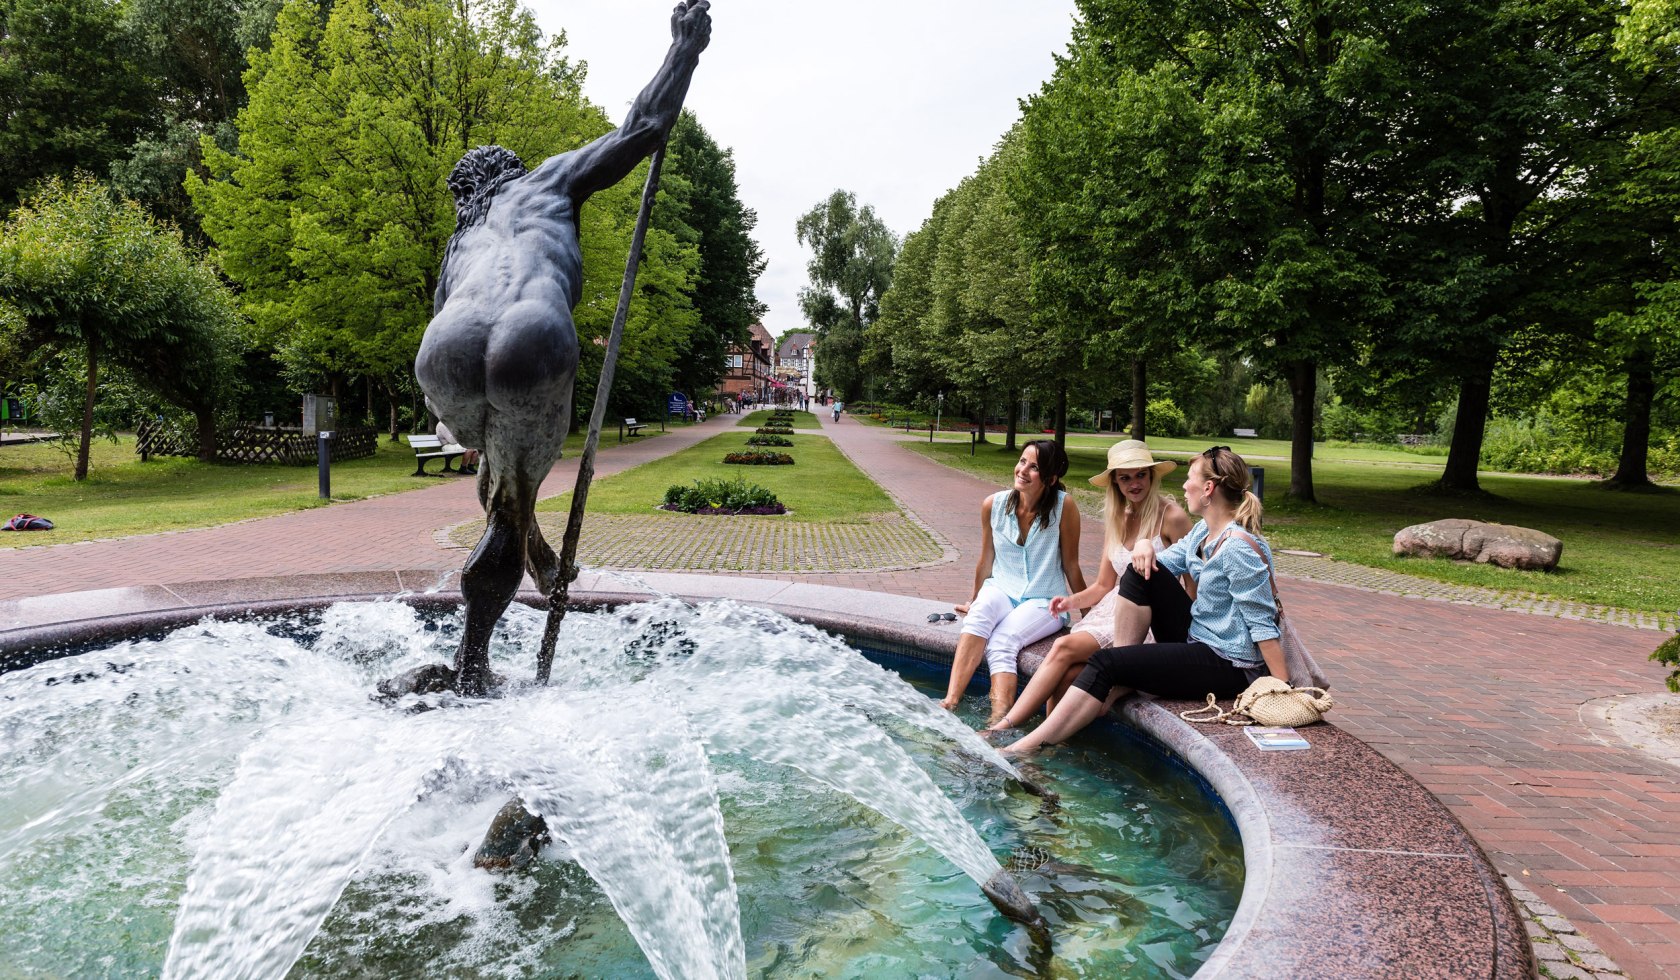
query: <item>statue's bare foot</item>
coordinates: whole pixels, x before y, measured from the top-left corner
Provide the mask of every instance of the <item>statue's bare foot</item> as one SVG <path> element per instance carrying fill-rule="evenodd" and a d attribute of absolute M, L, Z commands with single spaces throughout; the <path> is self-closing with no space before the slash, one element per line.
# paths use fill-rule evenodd
<path fill-rule="evenodd" d="M 506 683 L 506 678 L 487 669 L 478 672 L 473 676 L 483 678 L 470 686 L 466 682 L 467 676 L 444 664 L 427 664 L 378 682 L 374 699 L 384 703 L 391 703 L 409 695 L 424 695 L 449 691 L 467 697 L 484 697 L 497 695 Z"/>
<path fill-rule="evenodd" d="M 498 812 L 474 856 L 473 863 L 478 868 L 498 870 L 523 868 L 530 863 L 550 838 L 545 821 L 541 817 L 529 812 L 520 799 L 516 798 L 506 803 Z"/>

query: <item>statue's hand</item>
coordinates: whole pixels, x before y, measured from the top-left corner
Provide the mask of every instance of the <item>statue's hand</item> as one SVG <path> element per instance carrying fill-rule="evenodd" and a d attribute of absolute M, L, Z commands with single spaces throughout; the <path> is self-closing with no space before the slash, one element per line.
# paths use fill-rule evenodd
<path fill-rule="evenodd" d="M 672 17 L 672 31 L 674 44 L 694 54 L 698 54 L 708 46 L 711 29 L 708 0 L 684 0 L 675 7 Z"/>

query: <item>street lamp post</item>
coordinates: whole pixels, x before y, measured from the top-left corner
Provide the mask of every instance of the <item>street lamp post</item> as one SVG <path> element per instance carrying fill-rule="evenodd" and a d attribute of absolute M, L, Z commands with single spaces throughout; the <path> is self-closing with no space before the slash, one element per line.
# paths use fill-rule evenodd
<path fill-rule="evenodd" d="M 930 444 L 933 440 L 933 433 L 939 428 L 942 418 L 942 410 L 944 395 L 942 391 L 937 394 L 936 421 L 934 427 L 930 432 Z"/>

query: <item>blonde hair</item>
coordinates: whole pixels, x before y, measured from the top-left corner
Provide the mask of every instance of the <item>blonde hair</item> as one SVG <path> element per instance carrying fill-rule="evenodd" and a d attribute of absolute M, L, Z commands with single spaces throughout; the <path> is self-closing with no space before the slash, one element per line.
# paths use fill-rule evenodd
<path fill-rule="evenodd" d="M 1234 520 L 1245 530 L 1254 535 L 1260 535 L 1263 509 L 1260 499 L 1250 491 L 1251 478 L 1249 469 L 1243 458 L 1227 447 L 1214 447 L 1192 458 L 1191 465 L 1202 464 L 1204 477 L 1215 482 L 1215 491 L 1226 503 L 1234 508 Z"/>
<path fill-rule="evenodd" d="M 1134 512 L 1130 503 L 1119 489 L 1111 471 L 1104 501 L 1105 553 L 1111 552 L 1124 543 L 1125 518 L 1129 514 L 1136 514 L 1138 535 L 1147 538 L 1158 536 L 1162 531 L 1170 498 L 1159 491 L 1159 472 L 1153 467 L 1149 467 L 1148 491 L 1138 510 Z"/>

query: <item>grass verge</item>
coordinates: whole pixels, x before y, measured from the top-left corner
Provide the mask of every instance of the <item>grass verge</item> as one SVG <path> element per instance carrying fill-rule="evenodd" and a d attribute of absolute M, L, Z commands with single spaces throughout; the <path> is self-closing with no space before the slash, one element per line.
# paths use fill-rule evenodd
<path fill-rule="evenodd" d="M 1263 460 L 1267 480 L 1266 534 L 1275 546 L 1320 552 L 1340 560 L 1456 584 L 1534 593 L 1581 602 L 1669 614 L 1680 606 L 1680 493 L 1628 494 L 1607 490 L 1594 481 L 1560 477 L 1483 475 L 1480 482 L 1489 495 L 1481 498 L 1443 497 L 1425 490 L 1434 473 L 1412 466 L 1373 461 L 1320 458 L 1313 465 L 1318 504 L 1303 504 L 1284 498 L 1291 472 L 1287 461 Z M 1531 573 L 1441 559 L 1397 558 L 1392 553 L 1392 536 L 1404 526 L 1453 516 L 1536 528 L 1565 542 L 1560 567 L 1553 573 Z M 970 458 L 966 443 L 910 443 L 917 452 L 1004 485 L 1017 454 L 983 446 Z M 1069 480 L 1084 512 L 1097 514 L 1101 499 L 1084 481 L 1103 468 L 1106 443 L 1086 445 L 1071 439 Z M 1184 442 L 1192 452 L 1205 448 L 1201 440 L 1151 440 L 1152 448 L 1166 458 L 1184 457 L 1170 448 Z M 1166 478 L 1168 489 L 1181 498 L 1182 468 Z"/>
<path fill-rule="evenodd" d="M 749 432 L 735 431 L 710 438 L 690 448 L 600 480 L 591 486 L 587 502 L 589 513 L 634 514 L 657 520 L 669 515 L 657 509 L 668 486 L 706 479 L 741 479 L 771 489 L 792 512 L 787 519 L 799 522 L 847 523 L 898 509 L 884 491 L 851 463 L 826 437 L 793 435 L 794 447 L 778 450 L 791 454 L 797 462 L 787 466 L 752 466 L 723 464 L 722 459 L 727 452 L 746 451 Z M 570 510 L 570 493 L 542 500 L 537 509 L 544 511 Z"/>
<path fill-rule="evenodd" d="M 793 410 L 791 428 L 815 430 L 821 427 L 814 414 L 809 412 Z M 771 410 L 761 410 L 747 414 L 738 421 L 736 425 L 755 428 L 769 425 Z"/>
<path fill-rule="evenodd" d="M 78 483 L 72 479 L 73 463 L 56 446 L 39 443 L 0 448 L 0 520 L 22 511 L 54 520 L 53 531 L 0 533 L 0 548 L 62 543 L 212 526 L 321 506 L 314 466 L 206 464 L 190 458 L 157 457 L 143 463 L 134 452 L 133 436 L 124 435 L 115 443 L 97 439 L 91 446 L 89 479 Z M 440 480 L 413 477 L 414 453 L 405 442 L 392 443 L 382 436 L 374 457 L 335 464 L 331 473 L 333 501 L 345 501 L 435 486 Z M 568 438 L 565 451 L 569 457 L 581 453 L 585 437 L 580 433 Z M 604 433 L 600 450 L 609 452 L 618 443 Z M 437 473 L 441 463 L 429 462 L 427 471 Z M 641 438 L 659 436 L 657 428 Z"/>

